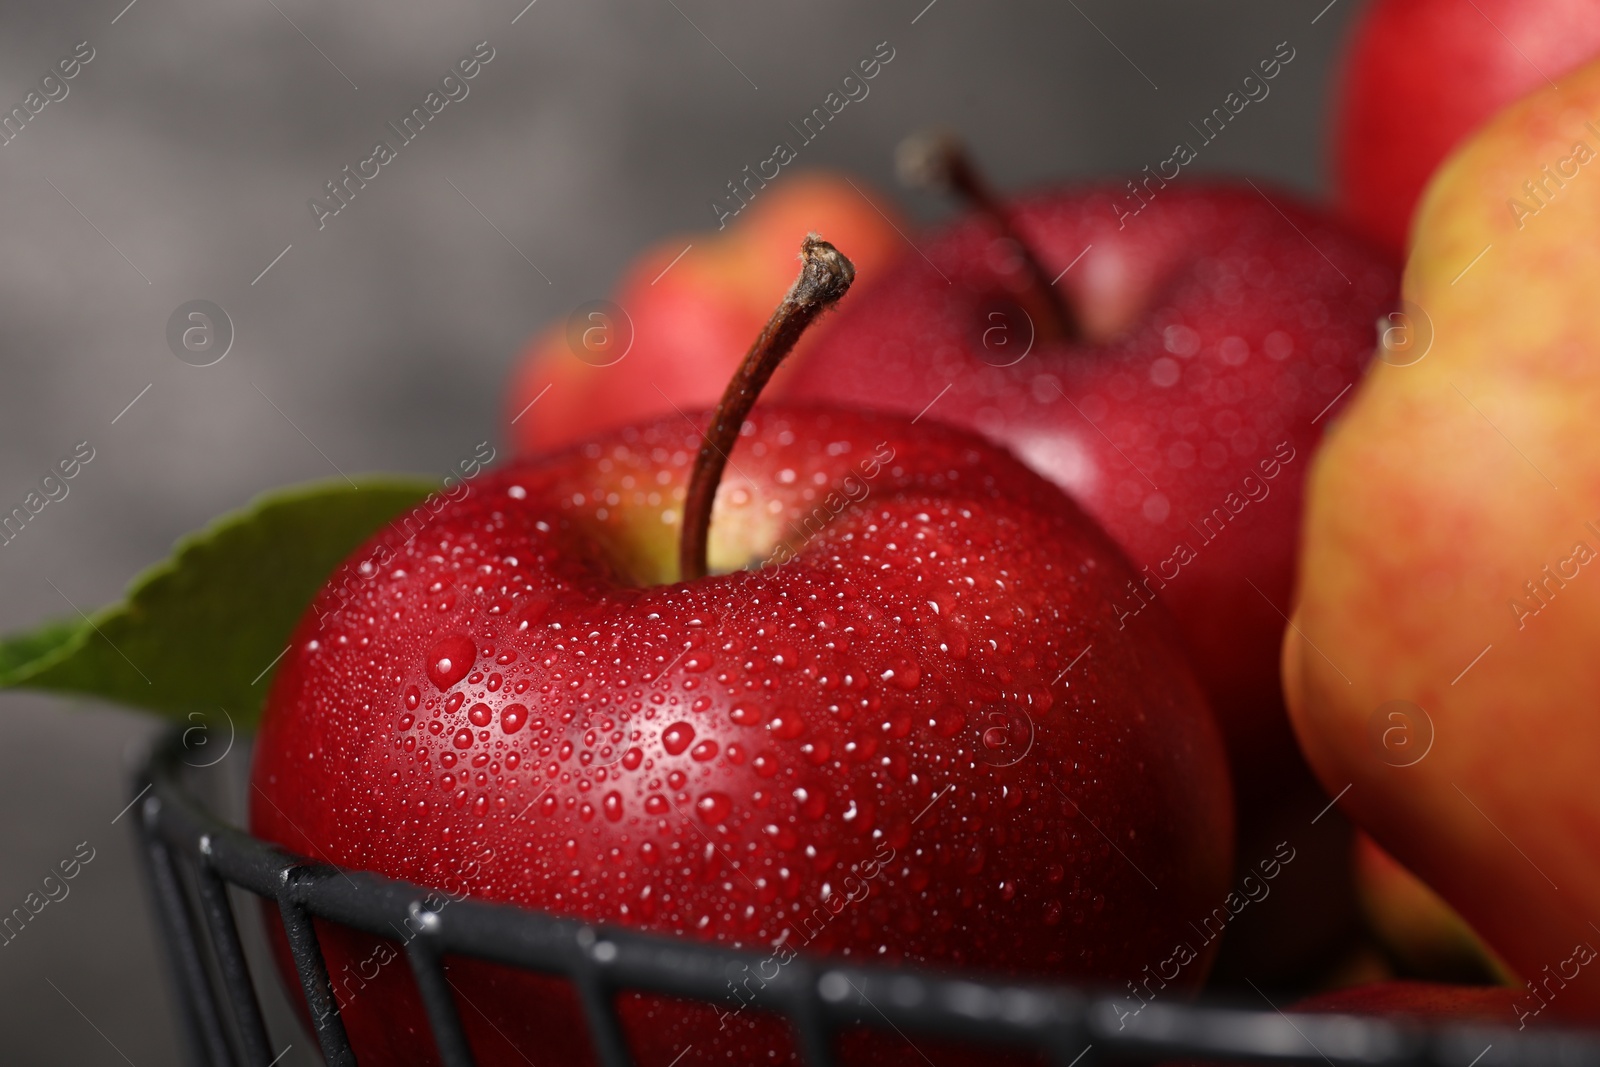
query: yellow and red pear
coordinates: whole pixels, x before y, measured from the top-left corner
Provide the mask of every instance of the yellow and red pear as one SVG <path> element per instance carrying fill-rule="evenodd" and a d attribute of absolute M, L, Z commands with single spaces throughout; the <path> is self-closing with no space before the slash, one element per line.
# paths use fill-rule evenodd
<path fill-rule="evenodd" d="M 1317 457 L 1310 481 L 1295 618 L 1284 645 L 1284 679 L 1296 733 L 1322 782 L 1381 846 L 1440 893 L 1527 983 L 1517 1017 L 1600 1014 L 1600 796 L 1595 770 L 1600 731 L 1600 304 L 1600 65 L 1590 65 L 1500 113 L 1445 164 L 1424 196 L 1403 287 L 1412 331 L 1403 356 L 1379 360 Z"/>

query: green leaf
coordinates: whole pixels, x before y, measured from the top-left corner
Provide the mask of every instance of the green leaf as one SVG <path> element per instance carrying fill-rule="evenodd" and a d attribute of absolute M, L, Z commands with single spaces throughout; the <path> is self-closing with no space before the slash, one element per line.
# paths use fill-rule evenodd
<path fill-rule="evenodd" d="M 436 486 L 419 478 L 380 477 L 357 488 L 342 480 L 295 486 L 266 494 L 177 542 L 170 557 L 135 578 L 122 601 L 84 618 L 61 620 L 0 640 L 0 688 L 18 687 L 77 693 L 149 709 L 172 717 L 224 708 L 241 728 L 255 723 L 271 681 L 271 671 L 302 615 L 333 570 L 384 524 L 424 499 Z"/>
<path fill-rule="evenodd" d="M 14 673 L 34 662 L 42 660 L 76 636 L 83 627 L 82 619 L 62 619 L 41 625 L 34 631 L 4 639 L 0 646 L 0 679 L 7 679 Z"/>

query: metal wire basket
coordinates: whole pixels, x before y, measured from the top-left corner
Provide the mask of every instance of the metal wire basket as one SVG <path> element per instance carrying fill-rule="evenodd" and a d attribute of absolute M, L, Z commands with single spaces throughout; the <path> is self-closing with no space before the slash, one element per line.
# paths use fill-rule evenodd
<path fill-rule="evenodd" d="M 421 932 L 404 946 L 441 1063 L 461 1067 L 475 1063 L 444 968 L 444 955 L 469 957 L 564 978 L 574 986 L 597 1058 L 604 1067 L 625 1067 L 633 1062 L 614 1007 L 621 991 L 648 991 L 715 1004 L 733 1003 L 730 980 L 760 960 L 756 955 L 716 946 L 596 926 L 508 905 L 463 900 L 444 913 L 427 909 L 432 892 L 422 886 L 309 861 L 230 826 L 208 812 L 187 787 L 182 734 L 175 730 L 156 747 L 135 781 L 140 849 L 180 999 L 182 1029 L 193 1064 L 270 1066 L 275 1058 L 227 889 L 230 885 L 277 904 L 323 1056 L 334 1067 L 356 1064 L 312 922 L 313 917 L 382 937 L 404 922 Z M 1387 1067 L 1550 1067 L 1600 1063 L 1600 1035 L 1571 1031 L 1527 1032 L 1470 1024 L 1428 1026 L 1385 1018 L 1283 1013 L 1208 1006 L 1151 1004 L 1126 1019 L 1117 999 L 1070 988 L 854 966 L 798 957 L 763 989 L 770 1008 L 790 1022 L 805 1064 L 821 1067 L 835 1063 L 834 1038 L 842 1028 L 860 1025 L 1044 1053 L 1061 1067 L 1090 1067 L 1107 1060 L 1201 1059 Z"/>

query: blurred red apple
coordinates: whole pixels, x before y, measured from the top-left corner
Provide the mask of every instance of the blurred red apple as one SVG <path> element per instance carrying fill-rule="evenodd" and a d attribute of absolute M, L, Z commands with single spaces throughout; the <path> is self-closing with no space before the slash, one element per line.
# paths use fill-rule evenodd
<path fill-rule="evenodd" d="M 1333 158 L 1338 208 L 1359 230 L 1397 254 L 1404 251 L 1414 206 L 1434 169 L 1461 139 L 1510 102 L 1567 73 L 1600 52 L 1600 0 L 1377 0 L 1364 6 L 1343 64 L 1336 104 Z M 1536 188 L 1508 187 L 1502 194 L 1533 207 L 1556 195 L 1570 177 L 1535 171 L 1526 176 Z"/>
<path fill-rule="evenodd" d="M 918 248 L 821 326 L 821 336 L 787 382 L 788 397 L 862 404 L 969 427 L 1002 444 L 1077 499 L 1117 540 L 1141 570 L 1122 590 L 1116 610 L 1129 630 L 1142 626 L 1148 606 L 1160 599 L 1175 613 L 1228 742 L 1240 794 L 1269 793 L 1303 772 L 1286 719 L 1279 686 L 1278 651 L 1292 588 L 1302 480 L 1321 430 L 1370 359 L 1377 320 L 1395 301 L 1397 274 L 1384 258 L 1336 222 L 1282 194 L 1249 187 L 1195 182 L 1156 189 L 1140 214 L 1125 218 L 1127 193 L 1108 187 L 1049 190 L 1010 203 L 1010 222 L 1064 297 L 1079 336 L 1050 339 L 1023 307 L 1033 288 L 1027 262 L 989 217 L 971 216 L 917 239 Z"/>
<path fill-rule="evenodd" d="M 773 295 L 786 289 L 796 271 L 796 235 L 814 231 L 831 235 L 868 279 L 876 277 L 905 245 L 890 219 L 878 211 L 890 205 L 859 180 L 819 171 L 788 174 L 763 191 L 724 230 L 667 238 L 644 253 L 628 270 L 611 301 L 584 305 L 566 321 L 553 324 L 528 345 L 513 373 L 506 411 L 513 446 L 528 455 L 588 438 L 599 431 L 664 414 L 707 409 L 716 402 L 735 367 L 772 312 Z M 798 351 L 803 352 L 812 341 L 802 338 Z"/>

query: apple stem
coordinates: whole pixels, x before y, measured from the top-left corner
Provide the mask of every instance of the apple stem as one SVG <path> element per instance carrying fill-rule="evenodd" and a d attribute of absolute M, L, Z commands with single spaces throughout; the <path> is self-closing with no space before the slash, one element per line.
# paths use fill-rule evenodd
<path fill-rule="evenodd" d="M 805 237 L 800 250 L 801 272 L 749 350 L 730 381 L 711 418 L 693 467 L 685 501 L 679 552 L 681 580 L 690 581 L 707 576 L 709 527 L 716 491 L 746 417 L 771 376 L 815 318 L 847 293 L 855 277 L 854 265 L 832 245 L 813 232 Z"/>
<path fill-rule="evenodd" d="M 1065 297 L 1055 285 L 1030 245 L 1019 233 L 1010 214 L 983 175 L 959 138 L 948 132 L 907 137 L 897 148 L 897 170 L 902 182 L 910 186 L 957 196 L 969 207 L 988 219 L 1000 233 L 1017 248 L 1026 276 L 1046 317 L 1042 333 L 1057 340 L 1076 340 L 1082 337 L 1077 318 Z"/>

